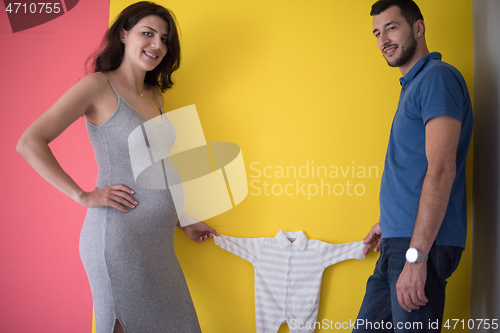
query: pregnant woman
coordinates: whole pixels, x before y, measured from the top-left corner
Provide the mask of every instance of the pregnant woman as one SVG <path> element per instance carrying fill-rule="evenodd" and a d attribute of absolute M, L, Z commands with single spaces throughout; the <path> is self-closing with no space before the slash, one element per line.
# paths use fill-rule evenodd
<path fill-rule="evenodd" d="M 124 9 L 107 32 L 101 50 L 93 61 L 94 72 L 83 77 L 29 127 L 18 141 L 17 150 L 43 178 L 71 198 L 88 209 L 80 237 L 80 254 L 89 279 L 93 298 L 97 333 L 128 333 L 201 332 L 186 282 L 174 250 L 174 232 L 177 225 L 194 241 L 201 242 L 218 233 L 204 223 L 194 220 L 185 213 L 176 211 L 178 193 L 170 191 L 168 185 L 156 189 L 139 187 L 135 181 L 130 159 L 129 136 L 132 131 L 147 122 L 152 122 L 167 133 L 160 137 L 168 139 L 161 144 L 169 151 L 175 140 L 175 132 L 167 117 L 163 116 L 163 91 L 172 86 L 171 74 L 179 67 L 180 55 L 178 32 L 172 13 L 163 7 L 150 2 L 139 2 Z M 60 166 L 47 145 L 83 114 L 99 168 L 96 188 L 89 192 L 82 190 Z M 177 177 L 174 168 L 166 166 L 170 161 L 162 161 L 170 176 L 160 181 Z M 179 215 L 183 226 L 179 224 Z"/>

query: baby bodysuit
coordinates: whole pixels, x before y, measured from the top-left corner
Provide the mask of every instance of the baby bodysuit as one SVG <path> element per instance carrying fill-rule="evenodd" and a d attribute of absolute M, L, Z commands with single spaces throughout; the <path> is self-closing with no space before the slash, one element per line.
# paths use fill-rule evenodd
<path fill-rule="evenodd" d="M 255 307 L 257 333 L 276 333 L 283 322 L 287 321 L 291 333 L 298 332 L 314 332 L 314 324 L 317 318 L 322 277 L 325 268 L 341 261 L 349 259 L 364 259 L 363 250 L 365 246 L 362 241 L 340 244 L 331 244 L 316 240 L 308 240 L 303 231 L 287 232 L 280 230 L 275 237 L 249 238 L 238 238 L 221 235 L 214 238 L 215 243 L 222 248 L 252 263 L 255 271 Z"/>

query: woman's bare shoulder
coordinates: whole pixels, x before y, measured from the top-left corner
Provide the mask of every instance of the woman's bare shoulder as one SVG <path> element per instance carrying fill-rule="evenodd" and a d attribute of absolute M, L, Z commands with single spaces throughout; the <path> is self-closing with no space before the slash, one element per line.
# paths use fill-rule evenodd
<path fill-rule="evenodd" d="M 114 93 L 105 75 L 98 73 L 91 73 L 84 76 L 72 87 L 80 99 L 84 99 L 87 101 L 85 103 L 89 105 L 89 109 L 85 113 L 91 112 L 98 104 L 109 99 L 115 99 Z"/>
<path fill-rule="evenodd" d="M 107 80 L 106 76 L 100 73 L 91 73 L 82 77 L 78 82 L 79 85 L 83 88 L 85 88 L 91 91 L 98 92 L 102 92 L 104 88 L 108 86 L 109 84 Z"/>

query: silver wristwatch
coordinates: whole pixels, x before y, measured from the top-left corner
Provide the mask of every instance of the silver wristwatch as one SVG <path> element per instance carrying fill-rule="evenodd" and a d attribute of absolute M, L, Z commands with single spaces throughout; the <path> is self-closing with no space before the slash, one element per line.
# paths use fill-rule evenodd
<path fill-rule="evenodd" d="M 415 248 L 412 247 L 408 249 L 406 253 L 406 260 L 410 263 L 427 262 L 428 258 L 428 255 L 425 255 L 420 252 Z"/>

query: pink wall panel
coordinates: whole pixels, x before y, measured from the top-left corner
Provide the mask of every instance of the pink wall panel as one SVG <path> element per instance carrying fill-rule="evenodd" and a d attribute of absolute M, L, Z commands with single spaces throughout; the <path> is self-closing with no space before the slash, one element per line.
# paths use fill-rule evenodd
<path fill-rule="evenodd" d="M 27 30 L 13 33 L 4 7 L 0 3 L 0 147 L 1 151 L 0 164 L 0 311 L 0 332 L 23 333 L 91 332 L 92 314 L 92 303 L 89 285 L 78 252 L 79 235 L 86 210 L 59 192 L 39 176 L 15 150 L 16 142 L 27 126 L 48 108 L 72 85 L 84 75 L 84 62 L 98 44 L 108 25 L 109 15 L 109 0 L 81 0 L 67 13 L 51 21 Z M 79 119 L 62 135 L 51 144 L 54 153 L 65 170 L 86 190 L 94 188 L 97 169 L 83 119 Z"/>

